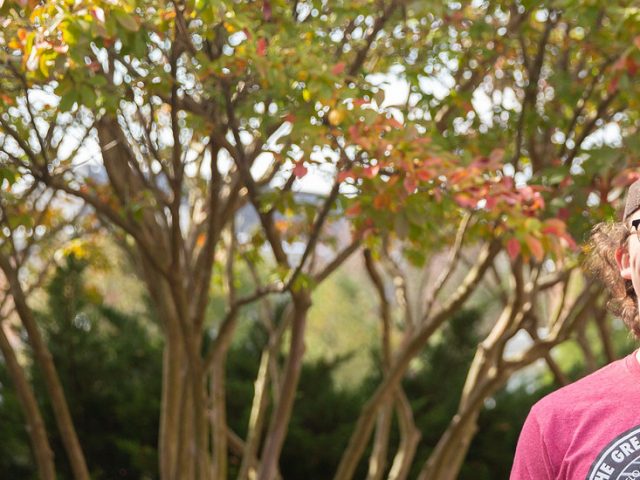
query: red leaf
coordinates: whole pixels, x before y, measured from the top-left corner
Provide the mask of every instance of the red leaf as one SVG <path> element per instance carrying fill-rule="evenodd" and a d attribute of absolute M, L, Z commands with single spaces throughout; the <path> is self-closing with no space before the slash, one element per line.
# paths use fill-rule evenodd
<path fill-rule="evenodd" d="M 507 247 L 507 252 L 511 260 L 515 260 L 515 258 L 519 255 L 521 248 L 521 246 L 518 240 L 514 238 L 512 238 L 507 241 L 506 249 Z"/>
<path fill-rule="evenodd" d="M 380 167 L 379 165 L 376 165 L 372 166 L 368 166 L 363 169 L 363 174 L 365 177 L 370 179 L 375 177 L 378 174 Z"/>
<path fill-rule="evenodd" d="M 337 76 L 338 75 L 342 74 L 344 71 L 346 66 L 345 62 L 339 62 L 333 66 L 331 70 L 332 74 Z"/>
<path fill-rule="evenodd" d="M 452 174 L 449 179 L 449 182 L 453 185 L 454 185 L 460 182 L 464 179 L 469 175 L 469 171 L 464 169 L 460 169 Z"/>
<path fill-rule="evenodd" d="M 569 186 L 573 184 L 573 179 L 571 176 L 567 176 L 559 183 L 559 187 L 562 188 L 566 188 Z"/>
<path fill-rule="evenodd" d="M 620 77 L 619 75 L 615 75 L 609 84 L 607 88 L 608 93 L 612 93 L 617 89 Z"/>
<path fill-rule="evenodd" d="M 626 66 L 626 55 L 623 55 L 623 56 L 619 58 L 613 66 L 613 71 L 615 71 L 624 70 Z"/>
<path fill-rule="evenodd" d="M 263 12 L 263 17 L 266 22 L 270 21 L 272 17 L 272 10 L 271 5 L 269 0 L 263 0 L 263 6 L 262 10 Z"/>
<path fill-rule="evenodd" d="M 338 180 L 339 184 L 349 178 L 354 178 L 354 175 L 352 171 L 350 170 L 345 171 L 339 172 L 337 180 Z"/>
<path fill-rule="evenodd" d="M 520 194 L 522 198 L 523 201 L 528 202 L 532 201 L 534 196 L 534 192 L 532 188 L 529 186 L 525 186 L 520 189 Z"/>
<path fill-rule="evenodd" d="M 487 210 L 491 210 L 496 206 L 497 202 L 497 198 L 494 196 L 489 196 L 484 200 L 486 200 L 485 207 Z"/>
<path fill-rule="evenodd" d="M 564 221 L 569 219 L 570 214 L 569 209 L 563 207 L 558 210 L 558 218 Z"/>
<path fill-rule="evenodd" d="M 358 142 L 360 136 L 358 127 L 355 125 L 353 125 L 349 127 L 348 131 L 351 138 L 354 142 Z"/>
<path fill-rule="evenodd" d="M 561 220 L 557 218 L 550 218 L 545 221 L 542 229 L 542 233 L 549 234 L 557 236 L 561 236 L 565 233 L 566 227 L 565 223 Z"/>
<path fill-rule="evenodd" d="M 627 57 L 626 66 L 627 72 L 631 77 L 635 76 L 638 70 L 638 65 L 636 61 L 632 58 L 631 57 Z"/>
<path fill-rule="evenodd" d="M 579 249 L 579 248 L 576 242 L 571 235 L 565 232 L 562 236 L 561 234 L 561 240 L 563 240 L 571 250 L 576 251 Z"/>
<path fill-rule="evenodd" d="M 260 38 L 259 40 L 258 38 L 256 50 L 258 55 L 261 56 L 265 56 L 266 54 L 267 47 L 267 43 L 266 39 L 262 38 Z"/>
<path fill-rule="evenodd" d="M 429 181 L 432 177 L 431 171 L 427 170 L 418 170 L 416 173 L 417 178 L 421 181 L 425 182 Z"/>
<path fill-rule="evenodd" d="M 302 161 L 297 163 L 293 170 L 294 175 L 298 178 L 302 178 L 303 177 L 307 174 L 308 170 L 304 165 Z"/>
<path fill-rule="evenodd" d="M 405 190 L 408 194 L 412 194 L 416 189 L 417 188 L 417 184 L 415 178 L 411 177 L 406 177 L 404 180 L 403 185 Z"/>

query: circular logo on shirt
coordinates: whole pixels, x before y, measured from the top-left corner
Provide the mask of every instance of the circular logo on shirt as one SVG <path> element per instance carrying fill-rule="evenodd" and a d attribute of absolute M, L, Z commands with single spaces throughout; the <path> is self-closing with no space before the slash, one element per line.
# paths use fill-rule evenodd
<path fill-rule="evenodd" d="M 586 480 L 617 480 L 640 479 L 640 426 L 638 426 L 621 434 L 605 447 L 592 465 Z"/>

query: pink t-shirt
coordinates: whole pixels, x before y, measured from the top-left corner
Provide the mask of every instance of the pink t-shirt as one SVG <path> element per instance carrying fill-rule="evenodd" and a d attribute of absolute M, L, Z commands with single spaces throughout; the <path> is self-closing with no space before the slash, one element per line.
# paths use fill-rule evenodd
<path fill-rule="evenodd" d="M 640 479 L 640 366 L 634 353 L 604 367 L 576 382 L 560 389 L 545 397 L 533 406 L 520 434 L 510 480 L 615 480 Z"/>

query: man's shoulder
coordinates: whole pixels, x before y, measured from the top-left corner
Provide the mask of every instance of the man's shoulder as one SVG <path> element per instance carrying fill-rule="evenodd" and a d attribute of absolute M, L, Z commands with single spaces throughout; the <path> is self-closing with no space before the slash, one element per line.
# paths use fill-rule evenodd
<path fill-rule="evenodd" d="M 628 388 L 628 384 L 632 382 L 636 385 L 640 385 L 640 377 L 634 378 L 628 368 L 629 357 L 625 357 L 604 366 L 590 374 L 545 396 L 533 406 L 532 413 L 541 424 L 560 419 L 568 420 L 586 410 L 592 411 L 600 407 L 604 407 L 607 403 L 619 401 L 618 394 L 623 392 Z"/>

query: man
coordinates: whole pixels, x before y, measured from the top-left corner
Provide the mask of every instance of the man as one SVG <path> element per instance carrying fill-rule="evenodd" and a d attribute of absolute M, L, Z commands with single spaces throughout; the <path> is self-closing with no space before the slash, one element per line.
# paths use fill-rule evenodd
<path fill-rule="evenodd" d="M 612 363 L 576 382 L 558 390 L 539 401 L 531 410 L 520 434 L 510 480 L 610 480 L 640 478 L 640 350 L 627 357 Z M 595 227 L 587 247 L 588 267 L 607 287 L 611 294 L 610 309 L 622 318 L 636 337 L 640 338 L 640 322 L 637 299 L 640 286 L 640 179 L 628 189 L 622 222 L 602 224 Z"/>

